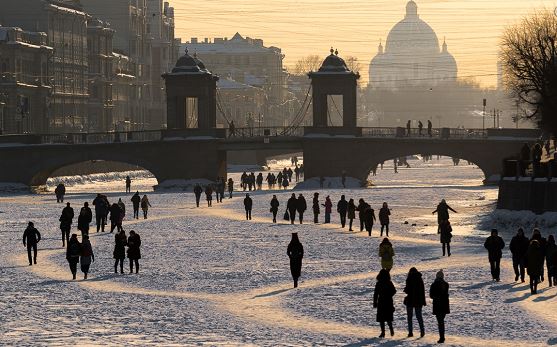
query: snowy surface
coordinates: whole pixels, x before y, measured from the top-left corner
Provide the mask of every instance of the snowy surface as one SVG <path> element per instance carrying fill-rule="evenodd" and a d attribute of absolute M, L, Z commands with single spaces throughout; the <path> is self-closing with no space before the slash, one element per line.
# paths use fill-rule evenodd
<path fill-rule="evenodd" d="M 90 179 L 68 187 L 67 200 L 77 209 L 85 201 L 91 201 L 97 191 L 106 192 L 111 202 L 121 198 L 129 206 L 123 228 L 136 230 L 143 239 L 140 274 L 113 275 L 113 234 L 92 232 L 92 241 L 96 257 L 89 280 L 72 281 L 61 245 L 58 218 L 63 205 L 55 203 L 52 192 L 39 195 L 25 194 L 5 194 L 0 199 L 0 343 L 6 345 L 218 345 L 297 346 L 302 345 L 375 346 L 382 342 L 390 346 L 431 346 L 438 340 L 430 299 L 424 310 L 426 338 L 407 338 L 403 288 L 405 275 L 413 265 L 422 271 L 427 287 L 432 282 L 435 272 L 443 268 L 451 288 L 451 314 L 447 316 L 447 344 L 459 346 L 531 346 L 557 343 L 556 290 L 543 283 L 539 295 L 531 297 L 526 285 L 514 283 L 508 250 L 504 251 L 502 282 L 491 282 L 483 240 L 492 226 L 498 226 L 507 244 L 518 225 L 531 222 L 533 216 L 525 215 L 504 224 L 511 217 L 503 212 L 492 214 L 498 188 L 481 186 L 483 175 L 475 165 L 453 166 L 447 158 L 425 164 L 416 160 L 410 161 L 411 169 L 399 168 L 398 175 L 387 165 L 373 177 L 374 188 L 322 190 L 320 196 L 330 195 L 335 204 L 341 194 L 354 199 L 364 198 L 377 211 L 385 200 L 392 209 L 391 239 L 396 253 L 392 273 L 396 288 L 395 337 L 380 340 L 372 302 L 374 280 L 379 268 L 377 253 L 379 241 L 377 225 L 371 237 L 359 232 L 350 233 L 338 227 L 338 214 L 333 214 L 332 225 L 313 224 L 307 212 L 305 225 L 270 224 L 269 202 L 272 194 L 276 194 L 281 202 L 281 215 L 291 191 L 253 192 L 253 221 L 244 221 L 241 191 L 220 204 L 195 208 L 193 194 L 189 192 L 152 192 L 153 178 L 137 176 L 132 182 L 132 191 L 147 192 L 152 206 L 149 219 L 129 220 L 131 194 L 123 194 L 124 182 L 118 175 L 115 181 Z M 430 213 L 442 197 L 460 213 L 450 215 L 455 234 L 451 258 L 442 258 L 435 225 L 437 217 Z M 286 250 L 292 232 L 298 232 L 306 250 L 300 287 L 292 290 Z M 30 267 L 20 238 L 28 220 L 33 220 L 45 239 L 39 244 L 39 265 Z M 299 190 L 309 201 L 315 190 Z M 554 230 L 548 225 L 541 230 L 546 235 Z"/>

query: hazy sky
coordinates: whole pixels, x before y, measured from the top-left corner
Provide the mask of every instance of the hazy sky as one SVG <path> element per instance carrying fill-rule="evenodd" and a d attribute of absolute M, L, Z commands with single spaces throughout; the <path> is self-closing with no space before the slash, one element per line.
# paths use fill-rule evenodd
<path fill-rule="evenodd" d="M 285 67 L 291 67 L 300 57 L 311 54 L 319 54 L 325 57 L 331 46 L 338 48 L 341 56 L 356 56 L 362 64 L 361 73 L 366 81 L 369 61 L 376 54 L 380 38 L 384 41 L 393 25 L 404 17 L 407 0 L 354 0 L 350 1 L 334 0 L 207 0 L 194 2 L 189 0 L 170 0 L 175 9 L 177 34 L 185 42 L 193 38 L 232 37 L 237 30 L 244 36 L 263 39 L 266 46 L 279 46 L 285 55 Z M 516 22 L 523 16 L 539 8 L 555 8 L 557 1 L 553 0 L 416 0 L 420 18 L 428 22 L 437 33 L 441 44 L 445 36 L 449 50 L 456 58 L 459 68 L 459 77 L 474 77 L 488 87 L 496 84 L 496 61 L 499 37 L 505 26 Z"/>

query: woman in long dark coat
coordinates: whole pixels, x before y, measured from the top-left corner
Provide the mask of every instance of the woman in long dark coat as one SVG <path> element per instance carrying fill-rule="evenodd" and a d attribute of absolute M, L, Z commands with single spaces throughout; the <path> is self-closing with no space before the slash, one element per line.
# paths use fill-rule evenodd
<path fill-rule="evenodd" d="M 127 242 L 128 244 L 128 248 L 127 252 L 130 265 L 130 273 L 133 273 L 133 264 L 135 261 L 136 273 L 138 273 L 139 269 L 139 259 L 141 259 L 141 255 L 140 251 L 141 241 L 140 237 L 135 231 L 131 230 L 130 235 Z"/>
<path fill-rule="evenodd" d="M 120 264 L 120 273 L 123 274 L 124 272 L 123 270 L 124 260 L 126 256 L 126 251 L 125 247 L 127 246 L 127 238 L 124 229 L 115 235 L 115 245 L 113 253 L 113 258 L 115 259 L 114 268 L 114 272 L 117 273 L 118 264 Z"/>
<path fill-rule="evenodd" d="M 425 332 L 422 313 L 422 309 L 426 304 L 424 283 L 422 278 L 422 274 L 414 267 L 412 267 L 409 272 L 406 280 L 406 284 L 404 291 L 407 295 L 404 300 L 404 304 L 407 308 L 408 332 L 408 337 L 413 337 L 413 318 L 414 310 L 420 329 L 420 336 L 423 337 Z"/>
<path fill-rule="evenodd" d="M 301 275 L 302 259 L 303 259 L 304 251 L 303 246 L 299 240 L 297 233 L 292 233 L 292 237 L 291 241 L 288 246 L 287 250 L 287 254 L 290 259 L 290 268 L 294 283 L 294 288 L 296 288 L 298 284 L 298 280 Z"/>
<path fill-rule="evenodd" d="M 430 288 L 430 297 L 433 301 L 433 313 L 436 317 L 438 323 L 439 335 L 439 339 L 438 343 L 445 343 L 445 316 L 450 313 L 449 298 L 449 287 L 448 283 L 444 279 L 444 274 L 442 270 L 436 273 L 436 278 Z"/>
<path fill-rule="evenodd" d="M 541 277 L 543 273 L 544 253 L 540 244 L 537 239 L 531 241 L 526 254 L 527 272 L 529 276 L 530 280 L 530 284 L 531 294 L 537 294 L 537 287 L 540 281 L 540 277 Z"/>
<path fill-rule="evenodd" d="M 442 248 L 443 256 L 445 256 L 446 252 L 449 257 L 451 256 L 450 244 L 452 237 L 452 228 L 450 223 L 449 220 L 443 220 L 439 225 L 438 231 L 440 235 L 440 241 L 442 245 Z"/>
<path fill-rule="evenodd" d="M 356 217 L 355 213 L 356 211 L 356 207 L 353 199 L 350 199 L 348 203 L 348 210 L 347 217 L 349 221 L 349 231 L 353 231 L 352 227 L 353 223 L 353 221 Z"/>
<path fill-rule="evenodd" d="M 373 307 L 377 309 L 376 321 L 380 323 L 381 331 L 380 338 L 385 337 L 385 321 L 388 325 L 390 330 L 390 335 L 394 336 L 394 330 L 392 325 L 394 308 L 393 300 L 396 290 L 391 280 L 388 270 L 382 269 L 377 276 L 377 282 L 375 286 L 373 301 Z"/>
<path fill-rule="evenodd" d="M 280 204 L 275 194 L 273 197 L 270 203 L 270 212 L 272 213 L 273 217 L 273 223 L 276 223 L 276 218 Z"/>

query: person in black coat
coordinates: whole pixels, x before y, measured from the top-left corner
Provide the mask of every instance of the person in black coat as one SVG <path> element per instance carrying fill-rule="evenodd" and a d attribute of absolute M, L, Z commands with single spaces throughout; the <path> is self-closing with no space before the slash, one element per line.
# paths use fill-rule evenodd
<path fill-rule="evenodd" d="M 369 236 L 371 236 L 372 229 L 374 222 L 376 219 L 375 212 L 374 214 L 374 209 L 372 209 L 370 205 L 367 205 L 364 211 L 364 224 Z"/>
<path fill-rule="evenodd" d="M 545 254 L 546 252 L 547 243 L 547 239 L 542 236 L 540 230 L 536 227 L 533 231 L 531 240 L 537 240 L 540 246 L 542 253 Z M 545 260 L 544 258 L 542 261 L 542 267 L 540 275 L 540 279 L 542 283 L 544 280 L 544 268 L 543 263 Z"/>
<path fill-rule="evenodd" d="M 246 196 L 244 200 L 244 204 L 246 215 L 246 220 L 251 220 L 251 214 L 252 210 L 253 202 L 249 194 L 246 194 Z"/>
<path fill-rule="evenodd" d="M 78 230 L 80 230 L 82 234 L 82 236 L 84 235 L 88 235 L 89 233 L 89 227 L 92 220 L 92 212 L 90 208 L 88 206 L 88 202 L 85 202 L 83 207 L 81 208 L 80 213 L 78 217 Z"/>
<path fill-rule="evenodd" d="M 392 325 L 394 308 L 393 297 L 396 293 L 396 290 L 391 280 L 389 272 L 385 269 L 381 269 L 377 277 L 377 282 L 375 286 L 373 300 L 373 307 L 377 309 L 376 321 L 380 323 L 381 333 L 379 337 L 381 338 L 385 337 L 385 321 L 388 325 L 390 330 L 390 335 L 394 337 L 394 330 Z"/>
<path fill-rule="evenodd" d="M 407 308 L 408 334 L 408 337 L 413 337 L 413 316 L 414 310 L 420 329 L 420 335 L 422 338 L 425 334 L 422 312 L 422 308 L 426 305 L 425 294 L 425 288 L 421 273 L 414 267 L 412 267 L 409 272 L 406 281 L 406 285 L 403 292 L 407 294 L 404 300 L 404 303 Z"/>
<path fill-rule="evenodd" d="M 115 235 L 115 245 L 113 253 L 113 258 L 115 259 L 114 268 L 114 272 L 117 273 L 118 264 L 120 264 L 120 271 L 122 275 L 124 272 L 123 270 L 124 260 L 126 256 L 126 251 L 125 247 L 127 246 L 127 237 L 124 230 L 122 230 Z"/>
<path fill-rule="evenodd" d="M 365 213 L 366 209 L 370 206 L 362 199 L 359 199 L 359 203 L 355 210 L 359 212 L 360 227 L 360 231 L 361 233 L 364 229 L 365 223 Z"/>
<path fill-rule="evenodd" d="M 440 235 L 440 241 L 442 244 L 442 252 L 443 256 L 445 256 L 447 251 L 447 253 L 450 258 L 451 254 L 450 245 L 452 238 L 452 227 L 449 220 L 443 220 L 439 225 L 438 232 Z"/>
<path fill-rule="evenodd" d="M 299 218 L 299 223 L 302 224 L 303 224 L 303 219 L 304 213 L 307 209 L 307 203 L 303 195 L 301 194 L 300 193 L 297 199 L 297 210 Z"/>
<path fill-rule="evenodd" d="M 270 212 L 272 213 L 273 217 L 273 223 L 276 223 L 276 218 L 280 204 L 275 194 L 273 197 L 270 203 Z"/>
<path fill-rule="evenodd" d="M 103 233 L 106 223 L 106 218 L 108 214 L 110 205 L 106 196 L 98 193 L 92 203 L 95 208 L 95 213 L 97 232 L 101 229 Z"/>
<path fill-rule="evenodd" d="M 287 204 L 287 208 L 289 215 L 291 223 L 293 225 L 295 220 L 297 208 L 297 200 L 295 194 L 293 193 L 291 197 L 291 198 L 288 199 Z"/>
<path fill-rule="evenodd" d="M 127 253 L 129 261 L 130 267 L 130 273 L 133 273 L 133 265 L 135 262 L 136 274 L 137 274 L 139 270 L 139 259 L 141 259 L 141 254 L 140 250 L 141 242 L 140 236 L 133 230 L 131 230 L 127 241 L 128 247 Z"/>
<path fill-rule="evenodd" d="M 512 255 L 513 267 L 515 275 L 515 281 L 518 281 L 519 276 L 523 284 L 525 281 L 525 276 L 526 256 L 528 249 L 529 245 L 529 241 L 527 237 L 525 237 L 523 229 L 519 228 L 516 235 L 512 239 L 509 246 Z"/>
<path fill-rule="evenodd" d="M 69 264 L 70 269 L 74 280 L 76 279 L 77 267 L 78 262 L 79 264 L 80 256 L 82 251 L 82 247 L 80 243 L 77 238 L 77 234 L 73 234 L 68 242 L 66 253 L 66 258 Z"/>
<path fill-rule="evenodd" d="M 201 195 L 203 191 L 202 187 L 198 184 L 196 184 L 194 188 L 194 191 L 196 203 L 196 207 L 200 207 L 199 206 Z"/>
<path fill-rule="evenodd" d="M 380 236 L 382 237 L 383 235 L 383 231 L 385 228 L 386 232 L 386 237 L 389 237 L 389 228 L 391 211 L 386 202 L 384 202 L 382 207 L 379 212 L 379 219 L 381 226 L 381 232 Z"/>
<path fill-rule="evenodd" d="M 110 207 L 109 212 L 110 210 L 110 219 L 111 225 L 110 232 L 113 233 L 114 229 L 117 228 L 120 220 L 122 211 L 120 207 L 117 203 L 113 203 Z M 120 228 L 118 228 L 118 231 L 120 231 Z"/>
<path fill-rule="evenodd" d="M 436 317 L 438 323 L 439 335 L 439 339 L 438 343 L 445 343 L 445 319 L 446 315 L 450 313 L 449 296 L 449 285 L 444 279 L 444 274 L 442 270 L 436 273 L 436 278 L 430 288 L 430 297 L 433 301 L 433 313 Z"/>
<path fill-rule="evenodd" d="M 303 246 L 299 240 L 297 233 L 292 233 L 292 238 L 287 248 L 287 254 L 290 260 L 290 267 L 291 273 L 294 283 L 294 288 L 298 287 L 298 280 L 301 275 L 302 260 L 304 255 L 304 251 Z"/>
<path fill-rule="evenodd" d="M 131 200 L 133 207 L 133 218 L 138 219 L 139 217 L 139 210 L 141 199 L 141 198 L 138 191 L 132 196 Z"/>
<path fill-rule="evenodd" d="M 500 281 L 500 261 L 502 257 L 502 250 L 506 246 L 503 240 L 498 234 L 497 229 L 492 229 L 491 236 L 486 239 L 484 246 L 488 251 L 488 257 L 490 264 L 492 278 L 496 281 Z"/>
<path fill-rule="evenodd" d="M 68 202 L 66 206 L 62 211 L 61 215 L 59 219 L 60 223 L 60 229 L 62 233 L 62 237 L 63 247 L 65 247 L 66 241 L 69 241 L 69 235 L 71 230 L 71 226 L 73 222 L 74 215 L 74 211 L 69 202 Z"/>
<path fill-rule="evenodd" d="M 41 235 L 39 231 L 34 227 L 34 222 L 29 222 L 28 225 L 23 234 L 23 243 L 24 247 L 27 247 L 27 251 L 28 255 L 29 265 L 37 264 L 37 245 L 41 240 Z M 33 258 L 31 253 L 33 249 Z"/>
<path fill-rule="evenodd" d="M 340 200 L 338 201 L 337 206 L 337 211 L 340 215 L 341 227 L 344 228 L 346 224 L 346 220 L 348 209 L 348 203 L 345 198 L 345 195 L 342 195 Z"/>
<path fill-rule="evenodd" d="M 318 222 L 318 217 L 320 213 L 319 195 L 320 194 L 316 192 L 314 195 L 312 203 L 312 209 L 314 217 L 314 223 L 317 224 Z"/>

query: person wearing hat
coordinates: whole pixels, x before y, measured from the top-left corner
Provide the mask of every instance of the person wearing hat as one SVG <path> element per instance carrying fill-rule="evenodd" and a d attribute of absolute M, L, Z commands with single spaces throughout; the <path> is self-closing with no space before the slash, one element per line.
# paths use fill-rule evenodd
<path fill-rule="evenodd" d="M 301 275 L 302 259 L 303 259 L 304 251 L 303 246 L 299 240 L 297 233 L 292 233 L 292 238 L 287 248 L 287 254 L 290 259 L 290 267 L 291 273 L 294 283 L 294 288 L 298 287 L 298 280 Z"/>
<path fill-rule="evenodd" d="M 430 297 L 433 302 L 433 313 L 436 317 L 438 325 L 439 333 L 439 338 L 438 343 L 445 343 L 445 319 L 446 315 L 450 313 L 449 296 L 449 284 L 445 281 L 443 269 L 437 272 L 435 281 L 432 284 L 430 288 Z"/>
<path fill-rule="evenodd" d="M 500 281 L 500 261 L 502 257 L 502 250 L 506 246 L 503 240 L 498 234 L 497 229 L 491 229 L 491 236 L 486 239 L 484 246 L 488 251 L 488 257 L 490 265 L 492 278 L 496 281 Z"/>
<path fill-rule="evenodd" d="M 29 265 L 37 264 L 37 245 L 41 239 L 41 235 L 39 231 L 34 227 L 34 222 L 29 222 L 27 227 L 24 232 L 23 237 L 23 244 L 27 249 Z M 31 251 L 33 249 L 33 256 L 32 258 Z"/>

